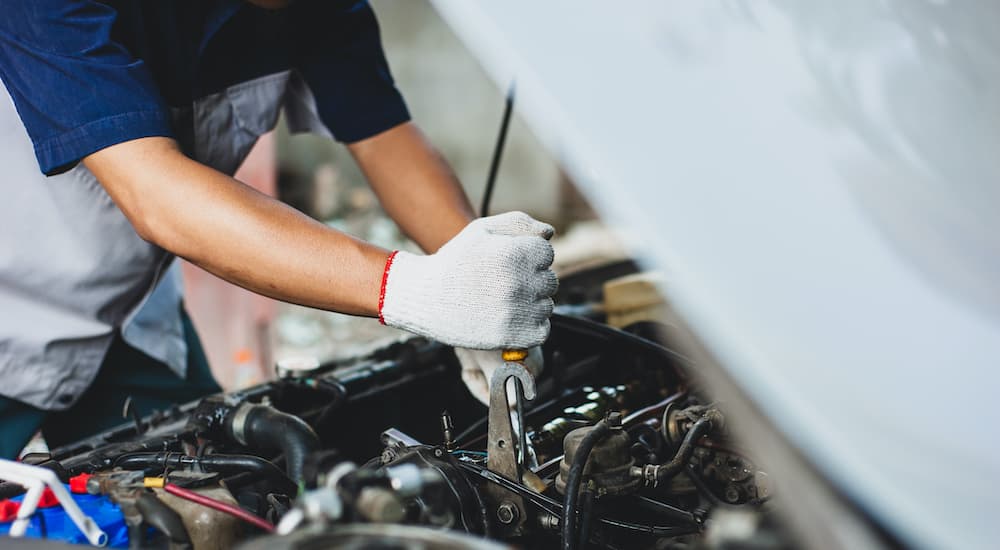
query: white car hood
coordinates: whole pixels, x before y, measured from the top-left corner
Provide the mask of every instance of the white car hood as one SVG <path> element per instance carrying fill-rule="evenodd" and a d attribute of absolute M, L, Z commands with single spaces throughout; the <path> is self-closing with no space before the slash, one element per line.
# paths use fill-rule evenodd
<path fill-rule="evenodd" d="M 502 87 L 516 77 L 518 110 L 571 173 L 607 221 L 622 229 L 645 261 L 669 273 L 665 292 L 696 334 L 777 426 L 827 477 L 913 547 L 987 548 L 1000 537 L 1000 426 L 1000 51 L 1000 4 L 984 2 L 963 10 L 947 2 L 843 0 L 835 3 L 725 0 L 612 2 L 592 0 L 433 0 L 439 11 Z"/>

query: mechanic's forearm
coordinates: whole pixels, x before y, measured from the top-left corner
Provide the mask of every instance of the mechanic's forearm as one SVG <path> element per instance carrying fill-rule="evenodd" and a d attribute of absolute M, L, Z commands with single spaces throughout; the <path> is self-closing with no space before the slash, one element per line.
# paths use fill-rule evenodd
<path fill-rule="evenodd" d="M 415 125 L 408 122 L 364 140 L 350 144 L 349 148 L 387 213 L 425 252 L 432 253 L 458 233 L 476 216 L 458 180 L 446 162 Z"/>
<path fill-rule="evenodd" d="M 387 251 L 340 233 L 233 179 L 183 156 L 173 141 L 165 138 L 145 138 L 116 145 L 89 156 L 84 161 L 130 220 L 142 237 L 237 285 L 276 299 L 344 313 L 374 316 L 378 314 L 378 297 Z"/>

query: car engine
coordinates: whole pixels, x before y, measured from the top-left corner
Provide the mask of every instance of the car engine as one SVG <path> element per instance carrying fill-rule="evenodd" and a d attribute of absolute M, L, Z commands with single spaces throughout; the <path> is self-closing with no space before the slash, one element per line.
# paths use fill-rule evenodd
<path fill-rule="evenodd" d="M 359 359 L 326 364 L 302 360 L 281 362 L 275 380 L 245 390 L 212 396 L 128 422 L 119 428 L 42 455 L 28 455 L 22 462 L 52 471 L 111 546 L 189 548 L 498 548 L 512 546 L 531 548 L 784 548 L 787 544 L 771 512 L 769 475 L 741 447 L 727 420 L 725 403 L 716 403 L 697 381 L 697 366 L 671 346 L 671 326 L 639 315 L 612 320 L 604 289 L 637 269 L 632 262 L 620 262 L 564 276 L 549 339 L 543 347 L 545 370 L 534 380 L 513 360 L 494 374 L 489 410 L 466 391 L 452 348 L 418 338 L 398 342 Z M 34 515 L 5 525 L 30 537 L 88 542 L 72 522 L 40 504 Z M 0 484 L 0 496 L 14 503 L 25 487 L 10 481 Z"/>

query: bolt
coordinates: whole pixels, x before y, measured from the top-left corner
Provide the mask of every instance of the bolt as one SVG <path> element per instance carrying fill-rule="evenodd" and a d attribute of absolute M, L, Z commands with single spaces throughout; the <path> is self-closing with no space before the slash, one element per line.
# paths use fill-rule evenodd
<path fill-rule="evenodd" d="M 506 501 L 498 505 L 497 513 L 497 517 L 502 524 L 508 525 L 513 523 L 517 520 L 519 513 L 518 508 L 512 502 Z"/>
<path fill-rule="evenodd" d="M 540 526 L 544 529 L 553 530 L 558 530 L 559 526 L 560 518 L 551 514 L 544 514 L 539 517 L 539 522 Z"/>

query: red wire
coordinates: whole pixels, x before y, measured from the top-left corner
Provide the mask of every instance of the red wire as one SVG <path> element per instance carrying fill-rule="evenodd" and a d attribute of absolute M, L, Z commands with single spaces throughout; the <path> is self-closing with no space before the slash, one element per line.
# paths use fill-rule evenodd
<path fill-rule="evenodd" d="M 176 496 L 205 506 L 231 515 L 252 524 L 269 533 L 275 531 L 275 526 L 268 521 L 254 515 L 236 506 L 231 505 L 183 488 L 171 483 L 164 484 L 165 491 Z"/>

